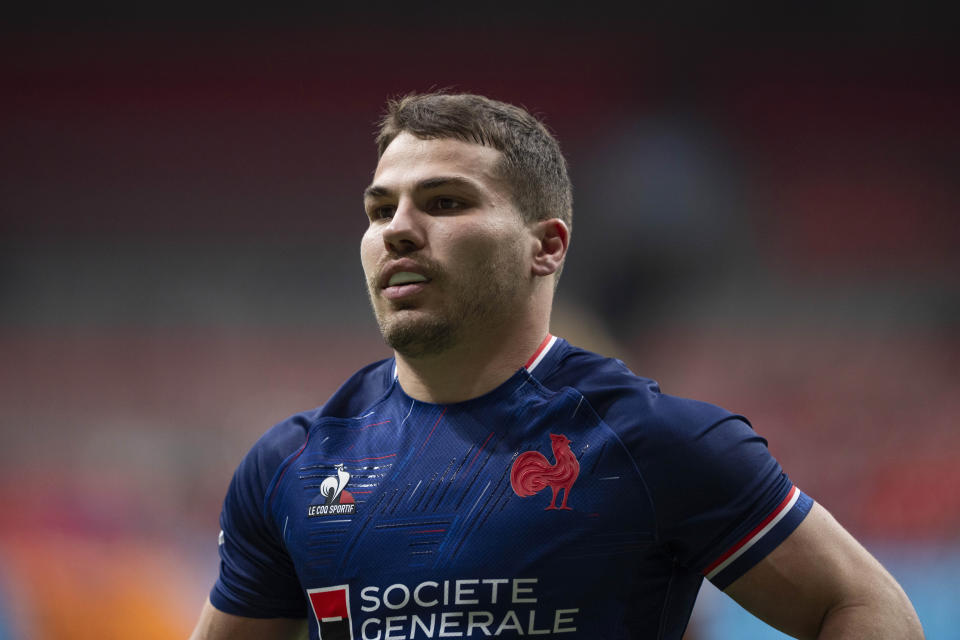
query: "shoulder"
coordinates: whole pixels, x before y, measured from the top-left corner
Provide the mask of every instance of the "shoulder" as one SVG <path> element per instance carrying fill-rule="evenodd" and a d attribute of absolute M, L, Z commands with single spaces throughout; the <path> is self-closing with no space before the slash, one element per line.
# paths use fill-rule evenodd
<path fill-rule="evenodd" d="M 743 481 L 736 469 L 751 469 L 759 473 L 774 472 L 775 461 L 770 457 L 766 441 L 755 432 L 746 418 L 714 404 L 662 393 L 659 384 L 653 380 L 636 375 L 621 361 L 601 356 L 564 343 L 554 366 L 545 374 L 543 385 L 554 389 L 569 388 L 579 393 L 630 456 L 652 493 L 674 496 L 676 487 L 688 486 L 692 489 L 721 482 L 737 484 Z"/>
<path fill-rule="evenodd" d="M 545 372 L 541 383 L 551 389 L 571 388 L 582 394 L 603 421 L 616 431 L 636 426 L 643 426 L 643 433 L 648 437 L 655 435 L 669 439 L 693 436 L 696 431 L 734 417 L 747 421 L 741 416 L 736 416 L 728 410 L 710 403 L 664 394 L 655 380 L 636 375 L 620 360 L 603 356 L 568 344 L 564 341 L 559 346 L 553 366 Z"/>
<path fill-rule="evenodd" d="M 348 418 L 360 415 L 382 399 L 389 391 L 395 381 L 395 362 L 393 358 L 388 358 L 370 364 L 360 369 L 344 382 L 334 393 L 323 406 L 318 409 L 315 419 L 326 417 Z"/>
<path fill-rule="evenodd" d="M 266 487 L 285 460 L 298 452 L 306 443 L 311 427 L 323 418 L 348 418 L 361 414 L 384 396 L 393 381 L 393 359 L 387 359 L 368 365 L 355 373 L 321 406 L 294 414 L 274 425 L 259 438 L 242 461 L 236 473 L 261 487 Z"/>

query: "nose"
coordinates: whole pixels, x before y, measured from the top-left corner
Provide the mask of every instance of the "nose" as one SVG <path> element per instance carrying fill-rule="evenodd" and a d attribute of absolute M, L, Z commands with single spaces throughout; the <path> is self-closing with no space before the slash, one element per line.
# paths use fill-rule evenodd
<path fill-rule="evenodd" d="M 415 204 L 406 199 L 401 199 L 390 221 L 383 230 L 383 239 L 387 250 L 402 255 L 422 249 L 425 244 L 426 238 L 424 223 L 424 213 L 419 210 Z"/>

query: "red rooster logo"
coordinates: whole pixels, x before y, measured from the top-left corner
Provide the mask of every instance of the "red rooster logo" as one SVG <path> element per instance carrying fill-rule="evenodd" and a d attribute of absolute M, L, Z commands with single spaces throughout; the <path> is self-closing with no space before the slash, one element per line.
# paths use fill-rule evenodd
<path fill-rule="evenodd" d="M 532 496 L 549 485 L 553 493 L 551 503 L 545 510 L 557 509 L 555 503 L 560 489 L 564 490 L 563 499 L 559 509 L 571 510 L 567 505 L 569 493 L 579 474 L 579 463 L 569 447 L 571 441 L 563 434 L 550 434 L 553 453 L 556 463 L 552 464 L 540 452 L 528 451 L 518 456 L 511 467 L 511 484 L 514 491 L 520 498 Z"/>

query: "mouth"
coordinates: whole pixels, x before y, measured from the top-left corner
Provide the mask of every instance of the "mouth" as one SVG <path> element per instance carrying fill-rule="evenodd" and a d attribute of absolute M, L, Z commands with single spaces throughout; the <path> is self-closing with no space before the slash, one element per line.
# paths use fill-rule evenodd
<path fill-rule="evenodd" d="M 428 278 L 421 274 L 407 271 L 399 271 L 390 276 L 387 283 L 387 287 L 401 286 L 410 284 L 414 284 L 428 281 Z"/>
<path fill-rule="evenodd" d="M 381 290 L 385 298 L 392 300 L 397 300 L 411 296 L 423 291 L 430 282 L 430 279 L 422 274 L 411 271 L 396 271 L 388 275 L 385 283 L 381 286 Z"/>

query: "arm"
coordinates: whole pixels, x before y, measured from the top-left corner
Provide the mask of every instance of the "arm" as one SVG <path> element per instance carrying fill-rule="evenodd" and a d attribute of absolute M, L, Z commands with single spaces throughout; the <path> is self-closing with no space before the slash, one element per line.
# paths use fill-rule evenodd
<path fill-rule="evenodd" d="M 770 625 L 798 638 L 890 639 L 905 640 L 923 638 L 923 630 L 911 603 L 895 579 L 821 506 L 815 504 L 805 520 L 777 547 L 765 558 L 726 588 L 725 592 L 751 613 Z"/>
<path fill-rule="evenodd" d="M 308 636 L 307 619 L 271 618 L 252 618 L 238 616 L 222 612 L 215 608 L 208 599 L 205 603 L 196 627 L 189 640 L 261 640 L 266 638 L 280 640 L 305 640 Z"/>

